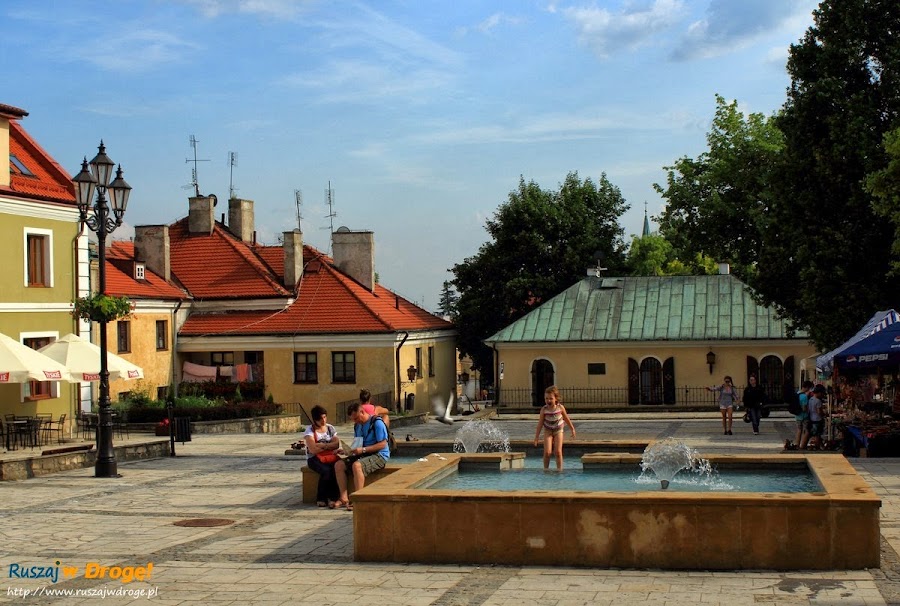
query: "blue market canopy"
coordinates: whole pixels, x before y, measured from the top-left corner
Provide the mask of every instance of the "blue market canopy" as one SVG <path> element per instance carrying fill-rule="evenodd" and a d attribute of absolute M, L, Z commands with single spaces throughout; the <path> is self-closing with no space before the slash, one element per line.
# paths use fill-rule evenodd
<path fill-rule="evenodd" d="M 841 368 L 853 368 L 883 366 L 900 363 L 900 314 L 891 309 L 875 313 L 859 332 L 839 347 L 817 358 L 816 365 L 820 372 L 831 373 L 835 365 Z"/>

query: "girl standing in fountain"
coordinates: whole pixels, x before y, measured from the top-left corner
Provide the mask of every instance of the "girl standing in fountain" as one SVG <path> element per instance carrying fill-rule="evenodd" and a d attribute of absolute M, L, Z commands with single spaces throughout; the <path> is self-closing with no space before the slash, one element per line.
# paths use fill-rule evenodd
<path fill-rule="evenodd" d="M 574 440 L 576 435 L 574 426 L 561 402 L 560 392 L 556 386 L 550 386 L 545 391 L 544 396 L 545 404 L 540 411 L 540 416 L 535 435 L 534 446 L 538 446 L 541 430 L 544 429 L 543 468 L 548 470 L 551 453 L 555 455 L 557 470 L 561 471 L 563 467 L 563 451 L 564 429 L 567 424 Z"/>
<path fill-rule="evenodd" d="M 731 376 L 725 376 L 723 385 L 720 386 L 706 387 L 707 391 L 713 391 L 718 392 L 718 399 L 719 407 L 722 417 L 723 430 L 725 435 L 732 435 L 732 429 L 733 409 L 736 403 L 739 399 L 738 393 L 732 382 Z"/>

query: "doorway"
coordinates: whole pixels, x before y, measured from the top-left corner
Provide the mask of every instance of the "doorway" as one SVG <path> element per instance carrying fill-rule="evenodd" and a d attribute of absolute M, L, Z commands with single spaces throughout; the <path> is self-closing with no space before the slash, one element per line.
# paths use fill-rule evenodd
<path fill-rule="evenodd" d="M 554 384 L 554 372 L 552 363 L 548 360 L 544 359 L 533 360 L 531 372 L 532 376 L 532 405 L 539 407 L 544 405 L 544 392 L 546 388 Z"/>

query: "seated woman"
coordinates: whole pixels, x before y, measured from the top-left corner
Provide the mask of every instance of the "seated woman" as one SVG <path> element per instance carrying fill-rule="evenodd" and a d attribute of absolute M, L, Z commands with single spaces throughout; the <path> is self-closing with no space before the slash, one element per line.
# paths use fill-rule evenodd
<path fill-rule="evenodd" d="M 340 442 L 336 430 L 332 425 L 327 423 L 327 412 L 323 407 L 316 405 L 311 410 L 312 423 L 304 433 L 304 440 L 308 456 L 307 463 L 308 467 L 319 474 L 319 480 L 317 490 L 317 506 L 322 507 L 329 506 L 338 499 L 339 493 L 334 466 L 338 459 L 337 452 L 340 447 Z"/>

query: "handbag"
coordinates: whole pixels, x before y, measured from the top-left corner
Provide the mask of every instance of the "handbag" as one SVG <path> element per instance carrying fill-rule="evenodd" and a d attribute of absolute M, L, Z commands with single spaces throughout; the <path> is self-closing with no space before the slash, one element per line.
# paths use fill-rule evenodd
<path fill-rule="evenodd" d="M 334 451 L 325 451 L 315 454 L 316 458 L 323 464 L 330 464 L 334 463 L 339 459 L 338 454 Z"/>
<path fill-rule="evenodd" d="M 750 417 L 749 412 L 745 412 L 743 416 L 743 422 L 748 423 L 752 422 Z"/>

